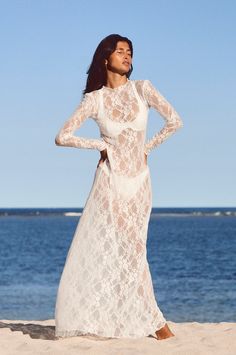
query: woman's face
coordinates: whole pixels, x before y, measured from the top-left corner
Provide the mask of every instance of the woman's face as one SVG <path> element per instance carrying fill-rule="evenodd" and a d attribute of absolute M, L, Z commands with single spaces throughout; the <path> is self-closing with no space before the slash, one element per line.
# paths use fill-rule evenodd
<path fill-rule="evenodd" d="M 131 51 L 131 50 L 127 42 L 122 41 L 118 41 L 117 44 L 115 51 L 111 54 L 107 61 L 107 68 L 108 70 L 122 74 L 128 73 L 130 70 L 132 62 Z"/>

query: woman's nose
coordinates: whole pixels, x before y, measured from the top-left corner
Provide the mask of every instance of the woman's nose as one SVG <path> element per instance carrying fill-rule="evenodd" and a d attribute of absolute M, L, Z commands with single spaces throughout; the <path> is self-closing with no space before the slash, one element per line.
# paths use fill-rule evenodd
<path fill-rule="evenodd" d="M 124 55 L 124 59 L 128 61 L 131 61 L 131 59 L 128 53 L 125 53 Z"/>

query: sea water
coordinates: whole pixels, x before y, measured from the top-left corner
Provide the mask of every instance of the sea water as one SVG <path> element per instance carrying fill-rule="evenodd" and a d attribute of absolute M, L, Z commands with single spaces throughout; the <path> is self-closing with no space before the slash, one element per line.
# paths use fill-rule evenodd
<path fill-rule="evenodd" d="M 152 277 L 156 300 L 166 319 L 176 322 L 236 322 L 236 208 L 218 208 L 153 208 L 149 224 L 147 244 L 147 256 Z M 57 289 L 69 247 L 83 208 L 48 208 L 8 209 L 0 208 L 0 319 L 40 320 L 54 318 L 54 312 Z"/>

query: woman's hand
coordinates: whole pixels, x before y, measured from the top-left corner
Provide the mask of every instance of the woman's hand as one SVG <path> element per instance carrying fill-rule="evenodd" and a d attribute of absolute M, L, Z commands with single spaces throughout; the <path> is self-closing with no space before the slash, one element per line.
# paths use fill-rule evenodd
<path fill-rule="evenodd" d="M 101 157 L 97 165 L 97 169 L 100 164 L 101 163 L 103 163 L 107 158 L 108 160 L 107 149 L 103 149 L 105 150 L 100 151 Z"/>

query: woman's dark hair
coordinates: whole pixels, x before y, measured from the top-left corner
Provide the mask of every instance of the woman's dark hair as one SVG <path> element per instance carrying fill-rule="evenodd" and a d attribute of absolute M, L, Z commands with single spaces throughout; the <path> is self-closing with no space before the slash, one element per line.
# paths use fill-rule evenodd
<path fill-rule="evenodd" d="M 92 61 L 88 70 L 86 73 L 88 74 L 86 85 L 85 89 L 83 91 L 83 95 L 92 91 L 99 89 L 106 84 L 107 80 L 107 75 L 105 63 L 105 59 L 108 59 L 111 54 L 115 51 L 118 41 L 127 42 L 130 48 L 131 52 L 131 57 L 133 57 L 133 46 L 131 41 L 126 37 L 121 36 L 118 34 L 111 34 L 103 39 L 99 44 L 96 49 L 95 53 L 94 53 Z M 130 69 L 126 75 L 128 79 L 133 69 L 132 63 Z"/>

